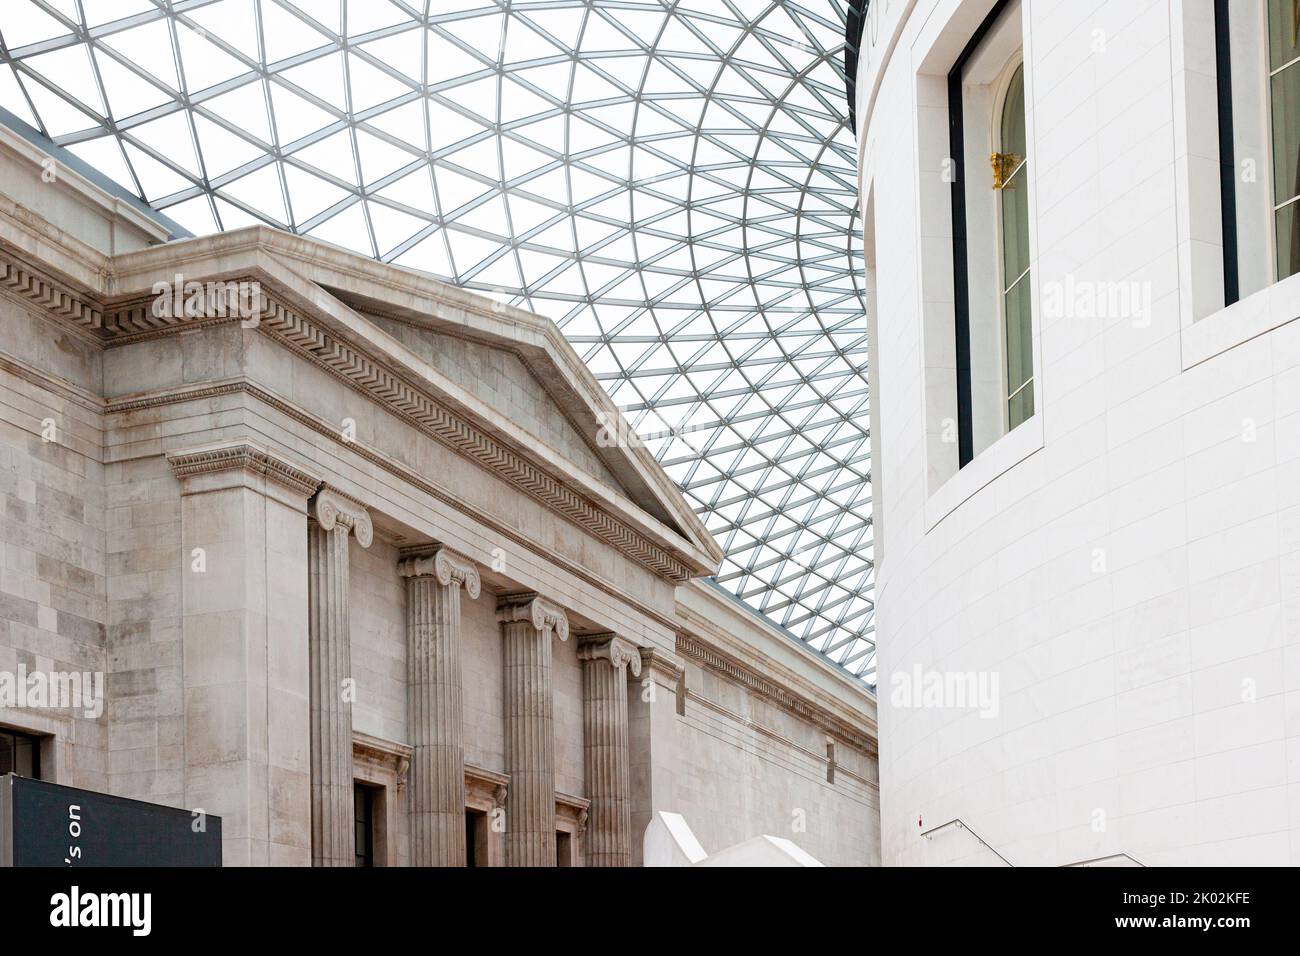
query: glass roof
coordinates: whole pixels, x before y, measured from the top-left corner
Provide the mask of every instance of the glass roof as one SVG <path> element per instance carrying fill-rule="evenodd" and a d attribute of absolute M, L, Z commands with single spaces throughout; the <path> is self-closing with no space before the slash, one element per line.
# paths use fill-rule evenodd
<path fill-rule="evenodd" d="M 862 242 L 856 207 L 855 143 L 847 119 L 843 64 L 845 0 L 6 0 L 0 34 L 0 105 L 197 235 L 264 222 L 436 275 L 554 318 L 725 549 L 718 585 L 868 684 L 875 684 L 874 593 Z"/>

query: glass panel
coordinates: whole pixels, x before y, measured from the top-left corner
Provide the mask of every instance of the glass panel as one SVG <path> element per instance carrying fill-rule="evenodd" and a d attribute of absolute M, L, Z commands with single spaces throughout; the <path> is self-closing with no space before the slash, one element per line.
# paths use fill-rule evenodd
<path fill-rule="evenodd" d="M 1294 202 L 1276 211 L 1277 278 L 1281 279 L 1300 272 L 1300 218 L 1297 214 L 1300 209 L 1300 202 Z"/>
<path fill-rule="evenodd" d="M 1014 154 L 1018 160 L 1025 158 L 1027 154 L 1023 78 L 1023 66 L 1017 68 L 1011 80 L 1004 102 L 1000 135 L 1001 152 Z"/>
<path fill-rule="evenodd" d="M 1004 306 L 1009 431 L 1033 415 L 1031 303 L 1028 196 L 1027 148 L 1024 105 L 1023 67 L 1018 67 L 1013 77 L 1003 106 L 1000 151 L 1013 154 L 1013 172 L 1000 192 L 1001 212 Z"/>
<path fill-rule="evenodd" d="M 11 773 L 34 779 L 39 779 L 40 772 L 39 750 L 40 738 L 12 732 L 0 732 L 0 775 Z"/>
<path fill-rule="evenodd" d="M 21 776 L 35 779 L 38 775 L 38 741 L 29 737 L 19 736 L 14 739 L 14 765 L 13 772 Z"/>
<path fill-rule="evenodd" d="M 1003 243 L 1003 289 L 1009 288 L 1029 268 L 1027 162 L 1008 181 L 1001 192 Z"/>
<path fill-rule="evenodd" d="M 1010 399 L 1008 405 L 1008 431 L 1012 430 L 1034 415 L 1034 399 L 1033 386 L 1030 384 Z"/>
<path fill-rule="evenodd" d="M 1031 320 L 1031 291 L 1030 276 L 1027 275 L 1004 296 L 1006 328 L 1007 394 L 1012 395 L 1032 378 L 1033 372 Z M 1013 428 L 1019 423 L 1012 415 L 1008 426 Z M 1028 406 L 1032 413 L 1032 400 Z M 1027 386 L 1026 391 L 1031 390 L 1033 386 Z"/>
<path fill-rule="evenodd" d="M 354 825 L 355 865 L 359 867 L 368 867 L 373 865 L 373 839 L 372 794 L 370 788 L 354 783 Z"/>
<path fill-rule="evenodd" d="M 1270 70 L 1275 70 L 1300 55 L 1300 38 L 1297 34 L 1297 29 L 1300 24 L 1296 0 L 1269 0 Z"/>
<path fill-rule="evenodd" d="M 1300 192 L 1300 63 L 1282 71 L 1271 78 L 1271 92 L 1273 135 L 1274 188 L 1274 205 L 1280 205 Z"/>

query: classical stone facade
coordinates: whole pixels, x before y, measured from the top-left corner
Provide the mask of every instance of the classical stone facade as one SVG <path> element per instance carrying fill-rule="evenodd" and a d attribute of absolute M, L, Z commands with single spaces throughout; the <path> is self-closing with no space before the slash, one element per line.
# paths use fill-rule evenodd
<path fill-rule="evenodd" d="M 0 710 L 0 725 L 41 738 L 42 776 L 65 783 L 220 815 L 227 865 L 354 865 L 357 827 L 369 828 L 375 865 L 623 865 L 640 863 L 641 835 L 655 810 L 683 812 L 706 844 L 720 848 L 767 831 L 788 837 L 825 863 L 866 864 L 880 860 L 874 697 L 701 580 L 718 566 L 719 548 L 645 447 L 602 439 L 631 433 L 598 383 L 550 321 L 312 240 L 260 228 L 183 241 L 70 171 L 43 183 L 40 152 L 0 128 L 0 474 L 5 550 L 0 589 L 0 667 L 105 672 L 106 708 L 96 719 L 70 708 Z M 180 285 L 181 308 L 160 308 L 158 288 Z"/>

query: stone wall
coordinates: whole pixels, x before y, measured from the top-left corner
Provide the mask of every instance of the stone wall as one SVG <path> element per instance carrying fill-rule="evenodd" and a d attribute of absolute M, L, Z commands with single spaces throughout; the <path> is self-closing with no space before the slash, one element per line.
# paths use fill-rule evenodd
<path fill-rule="evenodd" d="M 0 671 L 103 673 L 108 668 L 106 631 L 109 560 L 105 551 L 104 478 L 100 458 L 104 423 L 95 398 L 100 368 L 95 350 L 16 300 L 0 296 L 0 548 Z M 41 708 L 11 713 L 5 723 L 17 729 L 56 736 L 42 754 L 43 773 L 61 782 L 101 790 L 110 789 L 108 717 L 87 718 L 84 708 Z"/>
<path fill-rule="evenodd" d="M 835 749 L 837 765 L 834 784 L 827 781 L 826 732 L 781 710 L 766 699 L 693 663 L 686 668 L 687 697 L 684 717 L 678 717 L 676 787 L 679 801 L 671 809 L 684 815 L 705 850 L 711 854 L 762 833 L 786 838 L 826 865 L 879 866 L 879 791 L 874 759 L 839 742 Z"/>

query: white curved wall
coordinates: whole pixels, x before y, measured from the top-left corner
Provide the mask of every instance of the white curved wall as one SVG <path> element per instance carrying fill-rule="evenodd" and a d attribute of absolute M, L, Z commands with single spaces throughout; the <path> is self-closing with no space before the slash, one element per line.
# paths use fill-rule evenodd
<path fill-rule="evenodd" d="M 1001 863 L 969 830 L 1017 865 L 1059 865 L 1125 853 L 1147 864 L 1300 864 L 1300 320 L 1300 276 L 1284 280 L 1223 310 L 1213 115 L 1200 108 L 1213 92 L 1213 53 L 1204 46 L 1209 0 L 1024 1 L 1023 24 L 1028 109 L 1038 414 L 955 475 L 940 428 L 952 399 L 950 211 L 940 168 L 947 151 L 946 94 L 941 78 L 993 2 L 986 0 L 874 0 L 858 82 L 862 188 L 877 314 L 871 360 L 875 455 L 882 839 L 884 864 Z M 948 695 L 909 707 L 899 696 L 921 674 L 971 675 L 997 694 L 981 709 Z M 1121 315 L 1089 315 L 1086 306 L 1045 309 L 1045 291 L 1108 290 L 1131 281 L 1138 303 Z M 921 831 L 956 817 L 966 823 L 923 839 Z"/>

